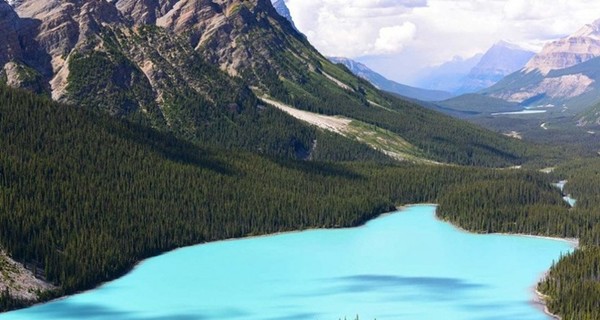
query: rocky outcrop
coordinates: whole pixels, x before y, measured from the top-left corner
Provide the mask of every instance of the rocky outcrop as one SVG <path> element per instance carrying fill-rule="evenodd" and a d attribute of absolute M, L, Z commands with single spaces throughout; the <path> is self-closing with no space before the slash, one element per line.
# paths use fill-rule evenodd
<path fill-rule="evenodd" d="M 75 48 L 89 46 L 94 46 L 98 44 L 97 37 L 105 25 L 127 25 L 114 5 L 103 0 L 74 1 L 50 0 L 46 1 L 24 0 L 15 5 L 15 10 L 22 19 L 27 19 L 27 26 L 23 28 L 26 35 L 22 38 L 29 42 L 25 45 L 29 54 L 26 63 L 48 78 L 48 82 L 54 99 L 59 100 L 65 100 L 68 70 L 66 64 L 68 58 Z"/>
<path fill-rule="evenodd" d="M 554 70 L 564 69 L 581 63 L 600 56 L 600 19 L 593 23 L 585 26 L 575 33 L 565 38 L 547 44 L 540 53 L 533 58 L 525 67 L 525 71 L 529 72 L 537 70 L 545 75 Z"/>
<path fill-rule="evenodd" d="M 278 47 L 287 41 L 289 46 L 290 34 L 303 45 L 309 44 L 284 18 L 278 15 L 269 0 L 109 0 L 50 0 L 46 1 L 24 0 L 13 2 L 13 8 L 2 0 L 2 20 L 6 25 L 2 34 L 0 61 L 2 67 L 15 56 L 21 56 L 23 64 L 38 71 L 45 79 L 54 99 L 67 101 L 69 70 L 68 61 L 74 52 L 90 50 L 106 50 L 103 36 L 110 30 L 126 30 L 145 25 L 157 25 L 178 36 L 186 37 L 189 45 L 209 61 L 216 64 L 228 73 L 235 76 L 247 71 L 252 74 L 258 68 L 277 68 L 274 53 L 287 46 Z M 297 57 L 301 56 L 301 50 L 295 53 Z M 24 21 L 18 24 L 14 19 Z"/>
<path fill-rule="evenodd" d="M 20 59 L 22 55 L 22 48 L 19 39 L 19 30 L 21 23 L 20 18 L 9 4 L 3 0 L 0 0 L 0 30 L 2 30 L 0 33 L 0 65 L 3 65 L 8 62 L 15 59 Z"/>
<path fill-rule="evenodd" d="M 0 292 L 8 291 L 9 295 L 15 298 L 33 302 L 39 299 L 38 293 L 56 289 L 54 286 L 35 277 L 33 273 L 21 264 L 10 259 L 3 250 L 0 250 Z"/>
<path fill-rule="evenodd" d="M 586 75 L 580 74 L 571 74 L 562 76 L 544 78 L 541 82 L 532 84 L 516 92 L 508 92 L 504 94 L 498 94 L 494 96 L 510 102 L 521 103 L 528 100 L 542 95 L 551 99 L 570 99 L 581 95 L 592 89 L 592 86 L 595 81 Z"/>
<path fill-rule="evenodd" d="M 139 25 L 156 24 L 157 19 L 163 16 L 170 11 L 179 0 L 115 0 L 114 3 L 119 11 L 127 18 L 131 20 L 134 24 Z"/>

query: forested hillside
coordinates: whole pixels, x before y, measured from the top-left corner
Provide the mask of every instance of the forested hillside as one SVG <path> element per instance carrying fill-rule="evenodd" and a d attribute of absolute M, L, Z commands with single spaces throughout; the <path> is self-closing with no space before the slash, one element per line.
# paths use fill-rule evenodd
<path fill-rule="evenodd" d="M 550 310 L 560 315 L 565 319 L 584 320 L 600 319 L 600 189 L 600 159 L 584 159 L 569 162 L 557 170 L 556 174 L 567 179 L 569 183 L 565 184 L 565 193 L 570 194 L 577 199 L 577 204 L 569 213 L 576 224 L 582 227 L 578 234 L 582 242 L 582 249 L 565 257 L 552 267 L 546 279 L 539 286 L 540 291 L 550 296 L 548 303 Z"/>
<path fill-rule="evenodd" d="M 443 200 L 445 191 L 476 183 L 499 184 L 509 190 L 520 183 L 532 191 L 530 200 L 558 210 L 563 206 L 558 191 L 547 188 L 549 177 L 543 174 L 516 171 L 437 166 L 354 164 L 302 162 L 196 146 L 166 134 L 71 106 L 57 104 L 31 94 L 0 87 L 0 127 L 2 131 L 0 161 L 0 245 L 12 256 L 60 287 L 59 291 L 41 297 L 60 295 L 90 288 L 121 275 L 140 260 L 177 247 L 221 239 L 317 227 L 343 227 L 357 225 L 400 204 Z M 3 308 L 11 307 L 11 299 L 2 298 Z M 508 197 L 499 200 L 513 203 Z"/>
<path fill-rule="evenodd" d="M 564 178 L 568 179 L 564 192 L 577 199 L 576 207 L 571 208 L 553 196 L 554 190 L 547 184 L 540 185 L 534 180 L 522 177 L 509 183 L 513 187 L 508 187 L 504 182 L 478 181 L 474 183 L 453 188 L 439 199 L 440 206 L 437 213 L 442 218 L 472 231 L 485 233 L 496 232 L 507 232 L 579 239 L 581 248 L 557 262 L 551 269 L 548 275 L 538 286 L 539 291 L 548 296 L 547 303 L 550 310 L 565 319 L 580 320 L 600 319 L 600 183 L 600 159 L 587 159 L 568 162 L 549 175 L 556 181 Z"/>
<path fill-rule="evenodd" d="M 339 115 L 390 131 L 417 148 L 426 159 L 444 163 L 491 167 L 506 167 L 520 164 L 539 156 L 539 152 L 530 145 L 427 110 L 416 104 L 382 93 L 365 80 L 356 77 L 345 67 L 333 64 L 324 57 L 264 0 L 228 0 L 219 2 L 180 0 L 176 7 L 174 2 L 152 2 L 136 0 L 71 2 L 63 7 L 60 0 L 26 0 L 15 2 L 12 7 L 0 0 L 11 24 L 15 25 L 15 38 L 36 38 L 37 46 L 26 41 L 9 44 L 19 50 L 0 49 L 4 57 L 0 63 L 16 72 L 0 74 L 0 82 L 44 92 L 56 100 L 99 111 L 168 133 L 193 144 L 236 149 L 295 159 L 304 159 L 317 139 L 315 131 L 283 114 L 261 104 L 256 97 L 267 95 L 292 107 L 328 115 Z M 342 143 L 341 148 L 360 148 L 352 136 L 343 139 L 328 139 L 327 143 Z M 338 146 L 323 146 L 331 150 Z"/>

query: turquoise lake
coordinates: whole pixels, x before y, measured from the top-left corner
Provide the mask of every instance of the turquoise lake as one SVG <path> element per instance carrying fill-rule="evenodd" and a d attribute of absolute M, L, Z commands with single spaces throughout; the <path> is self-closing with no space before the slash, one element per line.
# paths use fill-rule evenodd
<path fill-rule="evenodd" d="M 143 262 L 127 275 L 94 290 L 35 307 L 0 315 L 0 319 L 45 320 L 49 319 L 182 320 L 221 319 L 299 319 L 323 320 L 354 319 L 358 314 L 362 320 L 382 319 L 437 319 L 526 320 L 549 319 L 538 306 L 534 306 L 534 286 L 543 274 L 560 255 L 574 250 L 572 245 L 564 241 L 527 237 L 496 235 L 479 235 L 467 233 L 436 219 L 434 206 L 415 206 L 376 219 L 361 227 L 349 229 L 307 231 L 273 236 L 219 242 L 180 249 Z"/>

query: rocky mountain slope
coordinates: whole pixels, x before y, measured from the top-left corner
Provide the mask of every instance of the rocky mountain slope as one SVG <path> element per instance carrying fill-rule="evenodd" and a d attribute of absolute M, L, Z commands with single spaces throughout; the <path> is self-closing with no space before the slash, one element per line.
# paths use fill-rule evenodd
<path fill-rule="evenodd" d="M 597 81 L 600 80 L 598 65 L 594 58 L 600 57 L 600 20 L 585 26 L 570 36 L 548 43 L 541 52 L 532 58 L 522 70 L 510 75 L 492 87 L 482 92 L 487 95 L 528 106 L 551 105 L 565 107 L 567 111 L 576 111 L 592 104 L 600 99 L 600 93 Z"/>
<path fill-rule="evenodd" d="M 14 27 L 6 37 L 14 46 L 3 48 L 0 56 L 4 61 L 2 78 L 12 86 L 33 88 L 50 95 L 56 100 L 102 111 L 168 132 L 195 143 L 242 149 L 279 156 L 309 158 L 319 130 L 261 102 L 258 98 L 268 98 L 291 107 L 325 115 L 340 116 L 386 130 L 413 145 L 416 153 L 432 161 L 487 165 L 509 165 L 524 155 L 525 147 L 485 131 L 430 112 L 415 104 L 386 95 L 364 80 L 356 77 L 345 68 L 333 64 L 320 54 L 274 8 L 269 0 L 159 0 L 117 0 L 51 1 L 22 0 L 9 7 L 4 0 L 0 0 L 4 12 L 2 20 Z M 329 143 L 366 144 L 356 137 L 341 135 L 344 139 Z"/>
<path fill-rule="evenodd" d="M 382 90 L 394 93 L 404 97 L 425 101 L 439 101 L 448 99 L 452 97 L 450 93 L 442 91 L 422 89 L 401 84 L 388 79 L 359 62 L 347 58 L 339 57 L 329 57 L 329 60 L 337 64 L 342 64 L 350 70 L 354 74 L 368 81 L 378 88 Z"/>
<path fill-rule="evenodd" d="M 297 28 L 294 22 L 291 14 L 284 0 L 271 0 L 273 6 L 277 12 L 277 13 L 283 17 L 291 23 L 293 28 L 297 31 L 300 32 Z"/>
<path fill-rule="evenodd" d="M 547 44 L 540 53 L 528 62 L 524 70 L 526 72 L 537 71 L 546 76 L 550 71 L 564 69 L 584 62 L 596 57 L 600 56 L 600 19 L 594 22 L 586 25 L 572 35 Z"/>

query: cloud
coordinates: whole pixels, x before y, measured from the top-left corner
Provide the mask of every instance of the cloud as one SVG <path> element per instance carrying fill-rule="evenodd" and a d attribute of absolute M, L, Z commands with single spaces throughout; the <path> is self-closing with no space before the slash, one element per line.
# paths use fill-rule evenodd
<path fill-rule="evenodd" d="M 401 51 L 405 43 L 413 39 L 416 33 L 417 28 L 412 22 L 406 22 L 401 26 L 384 27 L 379 30 L 379 35 L 376 41 L 375 41 L 373 53 L 376 54 L 390 54 L 397 53 Z"/>
<path fill-rule="evenodd" d="M 357 59 L 392 79 L 407 83 L 413 83 L 418 72 L 425 67 L 442 63 L 456 56 L 467 58 L 484 51 L 500 40 L 506 40 L 531 49 L 540 50 L 544 43 L 575 32 L 585 24 L 600 18 L 600 1 L 594 0 L 387 0 L 286 0 L 296 24 L 314 46 L 326 55 L 344 56 Z"/>
<path fill-rule="evenodd" d="M 416 36 L 417 26 L 405 18 L 408 13 L 416 8 L 427 7 L 427 0 L 287 0 L 286 2 L 298 27 L 319 50 L 326 55 L 337 56 L 356 57 L 370 55 L 386 55 L 398 53 Z"/>

